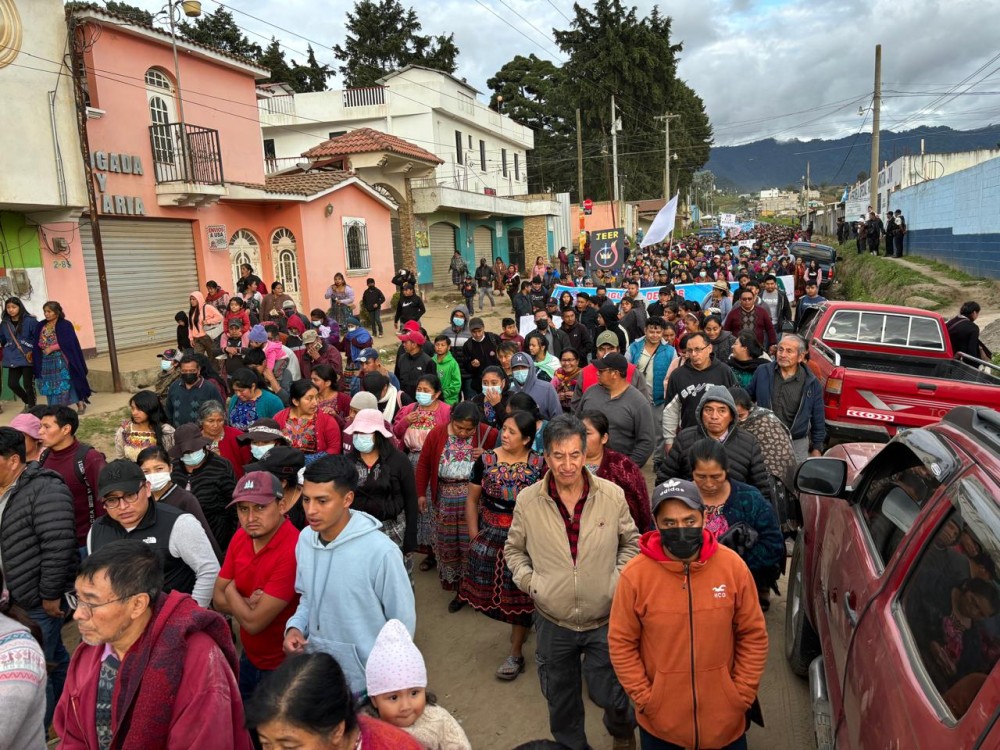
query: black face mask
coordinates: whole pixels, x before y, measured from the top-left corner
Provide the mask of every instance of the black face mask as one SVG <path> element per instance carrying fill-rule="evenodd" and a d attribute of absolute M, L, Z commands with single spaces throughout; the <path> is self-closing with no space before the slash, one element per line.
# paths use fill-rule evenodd
<path fill-rule="evenodd" d="M 196 373 L 182 373 L 180 377 L 182 381 L 186 384 L 191 385 L 197 382 L 199 375 Z"/>
<path fill-rule="evenodd" d="M 548 328 L 549 322 L 546 318 L 542 320 L 536 321 L 536 326 L 538 330 L 545 330 Z"/>
<path fill-rule="evenodd" d="M 672 555 L 680 560 L 687 560 L 699 554 L 703 543 L 703 527 L 675 527 L 659 530 L 662 545 Z"/>

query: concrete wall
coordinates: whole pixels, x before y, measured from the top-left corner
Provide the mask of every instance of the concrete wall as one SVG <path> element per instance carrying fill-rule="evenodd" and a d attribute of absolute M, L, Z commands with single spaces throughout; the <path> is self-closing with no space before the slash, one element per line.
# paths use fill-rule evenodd
<path fill-rule="evenodd" d="M 22 24 L 22 38 L 18 53 L 6 67 L 0 67 L 0 94 L 4 103 L 0 110 L 0 128 L 5 146 L 0 151 L 0 203 L 30 211 L 45 208 L 73 207 L 82 208 L 87 203 L 85 179 L 81 161 L 72 82 L 65 76 L 62 61 L 68 50 L 66 25 L 62 0 L 13 0 Z M 65 174 L 66 200 L 61 199 L 57 168 L 56 141 L 61 155 Z M 53 133 L 49 94 L 56 91 L 54 104 L 55 128 Z"/>
<path fill-rule="evenodd" d="M 889 208 L 901 210 L 908 224 L 905 252 L 938 259 L 975 275 L 1000 278 L 1000 158 L 995 158 L 973 167 L 893 193 Z"/>

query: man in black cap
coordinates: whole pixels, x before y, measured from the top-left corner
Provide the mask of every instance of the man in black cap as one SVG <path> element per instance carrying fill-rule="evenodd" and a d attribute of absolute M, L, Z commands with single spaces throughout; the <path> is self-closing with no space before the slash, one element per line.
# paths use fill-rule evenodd
<path fill-rule="evenodd" d="M 618 680 L 634 704 L 642 747 L 683 747 L 746 748 L 747 711 L 753 716 L 756 696 L 767 658 L 768 637 L 765 621 L 756 596 L 756 586 L 748 567 L 735 551 L 719 544 L 713 533 L 705 528 L 705 507 L 696 485 L 685 480 L 671 479 L 655 488 L 651 504 L 656 529 L 640 537 L 640 553 L 623 568 L 613 597 L 608 634 L 610 658 Z M 671 673 L 685 673 L 685 687 L 681 690 L 677 681 L 658 678 Z"/>
<path fill-rule="evenodd" d="M 608 447 L 628 456 L 641 468 L 645 463 L 655 448 L 655 436 L 652 412 L 648 398 L 628 381 L 628 363 L 624 356 L 616 351 L 594 360 L 592 364 L 598 372 L 598 387 L 587 389 L 580 400 L 576 413 L 594 409 L 606 414 L 609 421 L 609 438 Z"/>
<path fill-rule="evenodd" d="M 108 513 L 96 520 L 87 537 L 87 550 L 89 555 L 113 541 L 132 538 L 142 541 L 155 550 L 164 567 L 164 592 L 177 591 L 189 594 L 204 608 L 212 601 L 212 592 L 219 569 L 218 560 L 202 525 L 194 516 L 168 504 L 155 502 L 152 498 L 149 482 L 137 463 L 124 459 L 118 459 L 107 464 L 99 475 L 98 492 Z"/>

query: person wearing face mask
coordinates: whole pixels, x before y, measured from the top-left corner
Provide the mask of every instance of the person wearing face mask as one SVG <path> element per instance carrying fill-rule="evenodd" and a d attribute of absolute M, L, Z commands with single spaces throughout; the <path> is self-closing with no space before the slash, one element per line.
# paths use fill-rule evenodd
<path fill-rule="evenodd" d="M 512 376 L 513 382 L 511 386 L 512 393 L 521 392 L 527 393 L 533 398 L 539 409 L 542 418 L 548 420 L 563 413 L 559 398 L 550 382 L 546 382 L 538 379 L 536 366 L 530 355 L 524 352 L 519 352 L 511 357 Z"/>
<path fill-rule="evenodd" d="M 640 553 L 625 566 L 618 581 L 611 609 L 608 637 L 610 656 L 616 675 L 635 706 L 642 748 L 691 747 L 746 749 L 747 715 L 761 723 L 757 692 L 767 659 L 768 633 L 751 572 L 736 552 L 719 544 L 714 534 L 705 528 L 706 510 L 698 489 L 693 483 L 673 478 L 654 489 L 652 510 L 656 529 L 640 536 Z M 686 675 L 685 679 L 665 679 L 668 674 Z"/>
<path fill-rule="evenodd" d="M 200 426 L 196 424 L 185 424 L 175 432 L 175 446 L 168 452 L 173 462 L 171 480 L 180 487 L 192 493 L 197 499 L 212 530 L 212 534 L 220 549 L 226 549 L 237 527 L 235 511 L 227 507 L 232 498 L 232 494 L 236 484 L 235 472 L 230 462 L 207 449 L 212 440 L 203 436 Z"/>
<path fill-rule="evenodd" d="M 418 507 L 414 471 L 406 456 L 392 444 L 392 431 L 386 429 L 381 413 L 373 409 L 362 409 L 344 431 L 352 437 L 352 451 L 348 454 L 360 477 L 351 509 L 369 514 L 382 523 L 382 531 L 399 546 L 404 556 L 407 573 L 412 575 L 412 554 L 417 548 Z"/>
<path fill-rule="evenodd" d="M 507 402 L 510 395 L 508 377 L 500 366 L 490 366 L 485 369 L 482 376 L 481 392 L 473 397 L 472 401 L 480 410 L 483 416 L 483 422 L 493 428 L 499 430 L 507 416 Z"/>
<path fill-rule="evenodd" d="M 284 499 L 284 514 L 296 529 L 301 530 L 307 526 L 304 509 L 299 501 L 302 493 L 302 477 L 306 463 L 304 454 L 299 450 L 283 444 L 279 444 L 268 450 L 259 461 L 246 467 L 247 473 L 262 471 L 270 472 L 281 481 Z"/>
<path fill-rule="evenodd" d="M 212 601 L 212 592 L 219 569 L 219 564 L 207 535 L 195 517 L 166 504 L 161 505 L 152 499 L 149 481 L 140 467 L 130 460 L 118 459 L 106 465 L 101 472 L 97 494 L 103 499 L 107 513 L 93 524 L 87 538 L 87 550 L 89 555 L 120 539 L 140 539 L 156 551 L 163 564 L 164 576 L 163 592 L 177 591 L 191 595 L 204 608 Z"/>
<path fill-rule="evenodd" d="M 145 475 L 150 487 L 150 496 L 153 501 L 172 506 L 195 517 L 204 531 L 218 561 L 222 561 L 224 555 L 215 539 L 198 499 L 192 494 L 174 483 L 171 474 L 172 463 L 167 451 L 157 445 L 142 450 L 135 461 Z"/>
<path fill-rule="evenodd" d="M 160 370 L 151 389 L 155 393 L 162 403 L 165 402 L 169 388 L 180 377 L 180 372 L 177 366 L 182 355 L 179 350 L 170 348 L 156 355 L 160 362 Z"/>
<path fill-rule="evenodd" d="M 545 309 L 541 309 L 534 312 L 535 324 L 535 330 L 545 338 L 548 344 L 548 352 L 558 359 L 565 349 L 571 348 L 572 344 L 568 335 L 566 332 L 553 326 L 551 317 Z"/>
<path fill-rule="evenodd" d="M 246 433 L 242 434 L 236 438 L 237 442 L 242 445 L 250 444 L 250 452 L 254 461 L 260 462 L 270 450 L 277 446 L 289 446 L 288 440 L 277 421 L 271 418 L 260 418 L 250 425 Z"/>

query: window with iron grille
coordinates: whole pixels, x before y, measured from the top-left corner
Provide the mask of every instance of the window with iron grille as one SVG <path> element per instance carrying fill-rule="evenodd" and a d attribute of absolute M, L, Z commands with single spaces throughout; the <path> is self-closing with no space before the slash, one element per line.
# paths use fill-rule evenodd
<path fill-rule="evenodd" d="M 485 141 L 481 140 L 479 142 L 479 153 L 480 159 L 481 171 L 485 172 L 487 168 L 486 152 Z"/>
<path fill-rule="evenodd" d="M 519 154 L 515 153 L 514 156 L 514 179 L 519 181 L 520 179 L 519 158 Z"/>
<path fill-rule="evenodd" d="M 503 177 L 508 177 L 507 160 L 507 153 L 506 149 L 501 149 L 501 161 L 502 173 Z"/>
<path fill-rule="evenodd" d="M 360 218 L 345 218 L 343 219 L 344 235 L 344 243 L 346 254 L 346 266 L 348 271 L 365 270 L 370 269 L 369 251 L 366 222 Z"/>
<path fill-rule="evenodd" d="M 463 146 L 462 133 L 459 131 L 455 131 L 456 155 L 456 164 L 461 165 L 464 163 L 463 158 Z"/>

